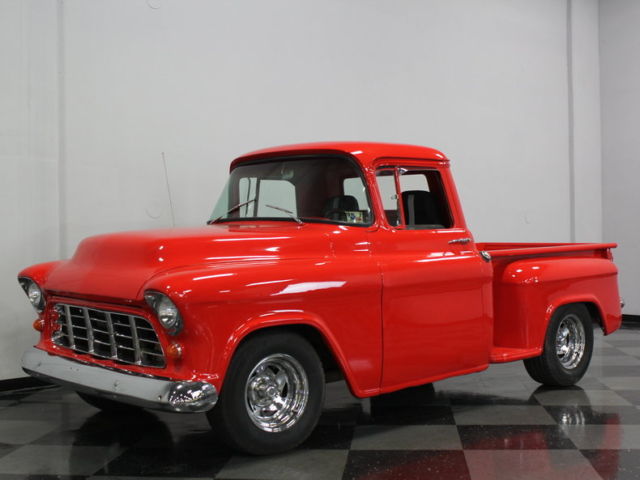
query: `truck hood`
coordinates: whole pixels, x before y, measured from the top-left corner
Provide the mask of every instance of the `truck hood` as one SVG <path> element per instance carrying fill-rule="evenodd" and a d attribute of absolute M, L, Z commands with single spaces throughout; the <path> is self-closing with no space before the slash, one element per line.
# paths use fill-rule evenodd
<path fill-rule="evenodd" d="M 331 250 L 328 234 L 336 225 L 318 224 L 299 225 L 287 222 L 270 222 L 263 224 L 221 224 L 189 229 L 170 229 L 126 232 L 89 237 L 81 242 L 72 258 L 56 267 L 49 275 L 44 286 L 50 292 L 66 296 L 88 296 L 134 300 L 139 298 L 144 284 L 155 275 L 178 267 L 243 262 L 278 261 L 282 259 L 326 258 Z"/>

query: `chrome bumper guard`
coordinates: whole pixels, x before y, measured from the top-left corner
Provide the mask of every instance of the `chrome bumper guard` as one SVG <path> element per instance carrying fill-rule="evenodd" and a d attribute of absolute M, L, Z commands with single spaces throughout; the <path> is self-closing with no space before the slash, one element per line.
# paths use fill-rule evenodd
<path fill-rule="evenodd" d="M 49 354 L 42 350 L 33 347 L 26 350 L 22 358 L 22 368 L 28 375 L 86 393 L 138 406 L 175 412 L 205 412 L 214 407 L 218 398 L 217 389 L 207 382 L 174 381 L 118 371 L 91 364 L 80 362 Z"/>

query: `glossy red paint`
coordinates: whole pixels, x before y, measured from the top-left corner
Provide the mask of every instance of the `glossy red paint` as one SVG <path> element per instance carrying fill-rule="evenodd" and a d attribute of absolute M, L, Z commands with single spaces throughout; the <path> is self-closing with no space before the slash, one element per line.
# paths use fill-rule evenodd
<path fill-rule="evenodd" d="M 617 281 L 617 268 L 606 256 L 611 244 L 591 245 L 575 245 L 573 252 L 570 245 L 540 245 L 541 250 L 556 249 L 551 253 L 542 253 L 540 257 L 534 254 L 535 247 L 525 246 L 519 251 L 509 245 L 510 256 L 500 256 L 499 250 L 494 263 L 494 345 L 501 347 L 532 349 L 541 348 L 546 330 L 546 326 L 553 312 L 560 306 L 571 303 L 586 303 L 592 310 L 607 335 L 620 327 L 621 319 Z"/>
<path fill-rule="evenodd" d="M 51 353 L 122 370 L 125 366 L 73 352 L 52 344 L 53 305 L 60 300 L 141 315 L 155 326 L 165 350 L 176 341 L 182 346 L 181 355 L 172 355 L 163 369 L 127 365 L 125 370 L 181 380 L 210 381 L 220 392 L 229 362 L 241 340 L 263 328 L 299 326 L 319 332 L 355 395 L 364 397 L 487 368 L 489 363 L 515 360 L 539 355 L 549 318 L 560 305 L 585 301 L 599 318 L 607 335 L 619 327 L 621 317 L 615 267 L 609 251 L 615 244 L 476 244 L 466 225 L 446 157 L 435 149 L 402 145 L 346 142 L 296 145 L 255 151 L 233 161 L 231 169 L 243 162 L 292 155 L 338 153 L 354 159 L 363 171 L 370 193 L 375 220 L 369 227 L 314 223 L 299 224 L 286 221 L 230 222 L 197 228 L 128 232 L 92 237 L 82 241 L 72 259 L 33 266 L 19 273 L 34 280 L 45 289 L 47 308 L 42 315 L 45 324 L 38 347 Z M 413 230 L 387 224 L 374 173 L 381 165 L 434 169 L 439 171 L 450 206 L 453 227 L 433 230 Z M 173 338 L 163 330 L 142 296 L 148 289 L 166 293 L 179 308 L 184 321 L 184 330 Z M 487 262 L 480 253 L 487 250 L 495 260 Z M 467 237 L 468 243 L 449 243 Z"/>
<path fill-rule="evenodd" d="M 297 144 L 268 148 L 250 152 L 234 160 L 231 165 L 231 169 L 235 168 L 239 163 L 259 159 L 282 156 L 284 154 L 288 155 L 311 154 L 326 154 L 331 152 L 344 155 L 348 155 L 355 159 L 364 168 L 372 168 L 380 159 L 391 158 L 415 159 L 420 161 L 429 160 L 448 162 L 447 157 L 440 151 L 427 147 L 421 146 L 374 142 L 318 142 L 314 143 Z"/>

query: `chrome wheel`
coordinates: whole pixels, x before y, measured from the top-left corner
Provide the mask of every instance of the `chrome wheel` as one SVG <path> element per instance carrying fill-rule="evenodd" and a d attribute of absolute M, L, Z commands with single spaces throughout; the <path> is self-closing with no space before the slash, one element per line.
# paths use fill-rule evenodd
<path fill-rule="evenodd" d="M 291 356 L 286 354 L 273 354 L 264 358 L 253 368 L 248 377 L 245 388 L 246 408 L 250 418 L 257 427 L 266 432 L 281 432 L 287 430 L 296 424 L 303 414 L 309 397 L 309 385 L 306 372 L 299 362 Z"/>
<path fill-rule="evenodd" d="M 569 370 L 574 368 L 580 363 L 585 351 L 586 339 L 584 327 L 578 316 L 574 314 L 569 314 L 562 319 L 558 327 L 556 334 L 556 354 L 561 364 L 564 368 Z"/>

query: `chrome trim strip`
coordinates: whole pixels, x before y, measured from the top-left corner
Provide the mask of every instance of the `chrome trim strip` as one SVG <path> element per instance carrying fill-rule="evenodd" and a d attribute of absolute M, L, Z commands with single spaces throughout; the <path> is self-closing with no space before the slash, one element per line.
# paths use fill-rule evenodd
<path fill-rule="evenodd" d="M 113 359 L 117 359 L 117 351 L 116 342 L 113 325 L 113 320 L 111 316 L 111 313 L 107 311 L 105 313 L 107 320 L 107 326 L 110 344 L 111 358 Z"/>
<path fill-rule="evenodd" d="M 83 314 L 87 331 L 88 351 L 89 354 L 94 354 L 94 335 L 88 311 L 88 309 L 83 309 Z M 71 317 L 66 317 L 69 318 Z"/>
<path fill-rule="evenodd" d="M 473 240 L 469 237 L 463 237 L 465 238 L 460 238 L 451 240 L 447 243 L 451 244 L 466 244 L 471 242 Z"/>
<path fill-rule="evenodd" d="M 49 354 L 42 350 L 33 347 L 26 350 L 22 358 L 22 367 L 25 372 L 32 376 L 87 393 L 138 406 L 177 412 L 204 412 L 210 410 L 216 404 L 218 397 L 216 387 L 206 382 L 174 381 L 129 374 L 71 360 L 58 356 Z"/>
<path fill-rule="evenodd" d="M 131 315 L 128 316 L 131 331 L 132 333 L 132 339 L 134 347 L 134 360 L 136 365 L 141 365 L 142 361 L 141 348 L 138 335 L 137 328 L 135 322 L 135 317 Z"/>
<path fill-rule="evenodd" d="M 70 310 L 70 305 L 63 305 L 65 312 L 65 317 L 67 329 L 67 335 L 69 343 L 69 348 L 73 350 L 77 349 L 76 348 L 75 343 L 75 335 L 73 331 L 73 327 Z"/>
<path fill-rule="evenodd" d="M 489 252 L 483 250 L 479 252 L 480 254 L 480 255 L 484 261 L 489 262 L 493 259 L 492 258 Z"/>

